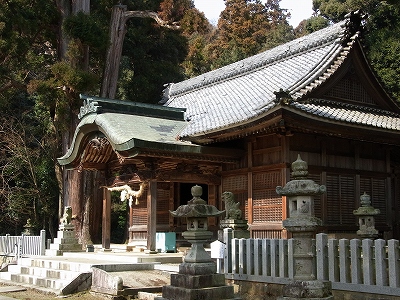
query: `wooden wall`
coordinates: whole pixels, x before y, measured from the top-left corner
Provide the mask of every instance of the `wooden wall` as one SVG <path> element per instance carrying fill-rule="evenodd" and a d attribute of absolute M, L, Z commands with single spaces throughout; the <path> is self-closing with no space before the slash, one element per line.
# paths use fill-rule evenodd
<path fill-rule="evenodd" d="M 252 238 L 284 238 L 288 235 L 282 227 L 282 220 L 287 218 L 286 200 L 276 194 L 276 187 L 285 185 L 290 179 L 291 163 L 296 160 L 298 154 L 309 164 L 309 179 L 327 186 L 327 193 L 315 198 L 315 215 L 323 220 L 324 225 L 323 230 L 338 237 L 354 235 L 358 228 L 358 222 L 352 212 L 360 206 L 360 196 L 365 192 L 371 196 L 373 206 L 381 210 L 381 214 L 376 217 L 376 225 L 383 238 L 397 238 L 400 233 L 399 219 L 400 201 L 396 200 L 400 192 L 399 179 L 400 168 L 397 163 L 397 174 L 394 170 L 389 146 L 333 137 L 296 133 L 289 136 L 273 134 L 259 136 L 239 141 L 246 150 L 246 154 L 238 164 L 223 166 L 221 186 L 208 185 L 208 202 L 220 209 L 225 209 L 220 197 L 225 190 L 233 192 L 242 209 L 244 216 L 249 222 Z M 168 210 L 174 210 L 179 204 L 179 182 L 159 182 L 157 193 L 157 231 L 184 231 L 184 222 L 175 220 L 169 214 Z M 147 216 L 146 200 L 139 200 L 140 204 L 133 207 L 130 238 L 146 238 Z M 212 229 L 218 230 L 218 221 L 214 219 L 209 221 Z"/>
<path fill-rule="evenodd" d="M 324 230 L 337 236 L 356 233 L 358 226 L 358 222 L 352 212 L 360 206 L 360 196 L 365 192 L 371 196 L 372 205 L 381 210 L 381 214 L 376 217 L 376 224 L 383 237 L 388 238 L 392 237 L 392 227 L 395 222 L 392 210 L 392 204 L 396 202 L 392 191 L 393 179 L 390 163 L 390 152 L 388 146 L 333 137 L 297 133 L 292 136 L 283 136 L 274 134 L 261 136 L 247 141 L 247 163 L 236 169 L 223 170 L 222 191 L 232 191 L 236 196 L 236 200 L 240 202 L 245 216 L 249 221 L 252 237 L 257 238 L 286 236 L 282 228 L 282 220 L 286 218 L 286 210 L 285 201 L 275 193 L 276 186 L 285 184 L 290 178 L 290 166 L 299 153 L 309 166 L 309 178 L 320 184 L 327 185 L 327 193 L 315 198 L 315 214 L 324 221 Z"/>

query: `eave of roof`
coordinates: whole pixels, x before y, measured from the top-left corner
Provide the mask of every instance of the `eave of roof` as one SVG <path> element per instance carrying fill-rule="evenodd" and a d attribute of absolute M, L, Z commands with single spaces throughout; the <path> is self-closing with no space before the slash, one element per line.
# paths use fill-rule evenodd
<path fill-rule="evenodd" d="M 321 99 L 309 99 L 305 102 L 298 102 L 294 101 L 289 104 L 289 106 L 302 111 L 313 116 L 347 124 L 363 126 L 372 126 L 377 129 L 393 131 L 393 133 L 400 134 L 400 115 L 396 113 L 369 107 L 364 107 L 340 102 Z"/>

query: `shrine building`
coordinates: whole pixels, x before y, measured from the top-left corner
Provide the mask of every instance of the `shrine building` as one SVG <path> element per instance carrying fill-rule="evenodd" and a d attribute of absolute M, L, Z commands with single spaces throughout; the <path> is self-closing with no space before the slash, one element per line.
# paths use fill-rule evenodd
<path fill-rule="evenodd" d="M 169 212 L 190 200 L 190 188 L 196 184 L 203 186 L 203 199 L 220 209 L 225 209 L 220 197 L 224 191 L 233 192 L 248 222 L 252 238 L 280 238 L 288 235 L 282 226 L 282 220 L 286 219 L 287 209 L 284 197 L 278 196 L 275 189 L 290 180 L 290 166 L 299 153 L 308 164 L 309 178 L 319 184 L 326 185 L 327 192 L 315 199 L 315 215 L 323 221 L 322 230 L 337 237 L 354 235 L 358 228 L 358 221 L 352 212 L 360 206 L 360 197 L 365 192 L 371 196 L 371 205 L 382 212 L 374 218 L 381 238 L 400 238 L 400 106 L 383 88 L 366 59 L 361 41 L 363 22 L 359 15 L 353 13 L 347 20 L 232 64 L 184 81 L 168 85 L 158 105 L 107 99 L 83 95 L 84 104 L 79 115 L 80 121 L 70 148 L 58 162 L 67 169 L 101 170 L 105 175 L 103 211 L 109 215 L 110 188 L 127 185 L 134 191 L 143 190 L 130 204 L 129 240 L 147 243 L 148 248 L 154 249 L 155 232 L 176 232 L 178 242 L 186 227 L 182 220 L 174 219 Z M 219 227 L 219 219 L 210 220 L 210 229 L 216 232 Z"/>

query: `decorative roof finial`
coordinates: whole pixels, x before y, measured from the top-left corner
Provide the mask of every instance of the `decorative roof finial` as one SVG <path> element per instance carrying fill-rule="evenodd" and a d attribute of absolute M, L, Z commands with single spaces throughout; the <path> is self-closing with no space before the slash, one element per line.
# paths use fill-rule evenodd
<path fill-rule="evenodd" d="M 303 161 L 301 158 L 300 154 L 298 154 L 297 160 L 292 163 L 292 173 L 291 173 L 294 179 L 306 179 L 308 175 L 308 166 L 307 162 Z"/>

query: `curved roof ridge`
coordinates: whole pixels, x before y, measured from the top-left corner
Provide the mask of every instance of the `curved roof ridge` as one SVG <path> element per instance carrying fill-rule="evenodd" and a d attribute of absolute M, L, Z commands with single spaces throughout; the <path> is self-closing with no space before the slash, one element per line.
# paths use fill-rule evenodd
<path fill-rule="evenodd" d="M 325 59 L 320 61 L 313 69 L 309 71 L 309 74 L 315 74 L 316 76 L 312 77 L 306 76 L 302 77 L 299 81 L 295 83 L 291 86 L 288 89 L 292 95 L 296 95 L 299 90 L 304 90 L 308 93 L 323 82 L 330 77 L 331 73 L 328 73 L 324 78 L 324 74 L 327 70 L 326 65 L 332 66 L 338 59 L 341 55 L 342 49 L 339 44 L 332 48 L 332 49 L 328 55 L 326 55 Z M 303 96 L 305 94 L 295 96 L 295 98 L 299 98 L 299 96 Z M 330 59 L 331 63 L 327 63 Z M 321 81 L 319 82 L 315 84 L 316 81 Z"/>
<path fill-rule="evenodd" d="M 342 41 L 346 31 L 345 29 L 347 20 L 345 20 L 305 36 L 286 43 L 234 63 L 178 83 L 173 83 L 169 88 L 169 96 L 173 96 L 198 89 L 204 86 L 223 81 L 255 70 L 264 67 L 269 64 L 294 56 L 300 53 L 310 51 L 310 49 L 316 49 L 330 43 L 335 42 L 339 44 Z"/>
<path fill-rule="evenodd" d="M 356 32 L 349 40 L 346 44 L 346 46 L 340 45 L 338 44 L 331 52 L 333 55 L 325 57 L 332 60 L 329 64 L 324 60 L 315 68 L 313 73 L 317 76 L 311 77 L 304 76 L 304 78 L 290 87 L 290 93 L 296 99 L 302 98 L 314 90 L 332 76 L 338 68 L 342 65 L 348 56 L 352 47 L 355 42 L 357 37 L 359 36 L 359 32 Z M 318 71 L 317 67 L 321 67 Z"/>

